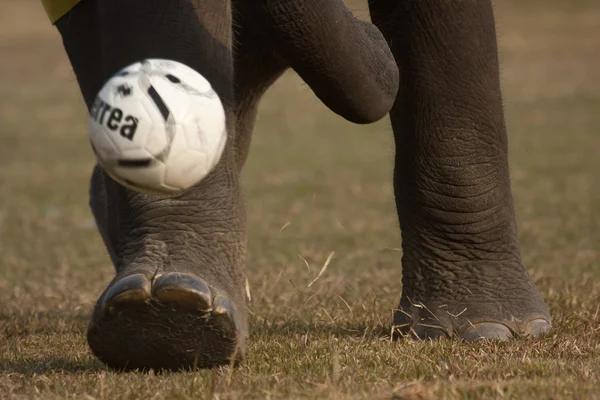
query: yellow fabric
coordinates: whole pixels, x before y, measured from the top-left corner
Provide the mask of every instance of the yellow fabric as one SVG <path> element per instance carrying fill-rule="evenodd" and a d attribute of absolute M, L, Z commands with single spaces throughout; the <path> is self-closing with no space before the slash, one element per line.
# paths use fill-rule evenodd
<path fill-rule="evenodd" d="M 42 3 L 45 9 L 48 16 L 53 24 L 61 17 L 71 10 L 80 0 L 42 0 Z"/>

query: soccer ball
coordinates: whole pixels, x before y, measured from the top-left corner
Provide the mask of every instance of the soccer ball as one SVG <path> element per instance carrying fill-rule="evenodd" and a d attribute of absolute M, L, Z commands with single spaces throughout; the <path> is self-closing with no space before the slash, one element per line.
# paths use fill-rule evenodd
<path fill-rule="evenodd" d="M 108 80 L 98 94 L 90 111 L 89 126 L 90 141 L 98 162 L 110 177 L 122 185 L 142 193 L 161 194 L 176 193 L 189 188 L 203 180 L 219 162 L 225 146 L 227 135 L 224 110 L 218 95 L 203 76 L 188 66 L 171 60 L 147 59 L 124 68 Z"/>

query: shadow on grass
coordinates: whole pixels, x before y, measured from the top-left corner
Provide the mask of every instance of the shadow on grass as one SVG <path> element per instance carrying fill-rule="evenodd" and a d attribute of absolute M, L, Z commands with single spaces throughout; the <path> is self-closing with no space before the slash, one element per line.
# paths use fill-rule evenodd
<path fill-rule="evenodd" d="M 90 356 L 82 360 L 76 360 L 64 357 L 38 357 L 11 359 L 0 358 L 0 373 L 16 373 L 28 376 L 53 373 L 92 373 L 106 370 L 108 369 L 97 360 Z"/>
<path fill-rule="evenodd" d="M 276 317 L 272 319 L 262 319 L 258 321 L 253 321 L 250 331 L 252 341 L 262 337 L 287 337 L 292 338 L 309 334 L 313 338 L 317 337 L 326 338 L 353 338 L 365 341 L 375 341 L 390 338 L 390 327 L 382 324 L 365 323 L 345 321 L 328 323 L 308 321 L 296 318 L 288 318 Z M 0 374 L 20 374 L 26 377 L 41 375 L 61 373 L 71 374 L 94 373 L 110 370 L 90 354 L 77 359 L 62 356 L 51 356 L 37 357 L 17 356 L 9 358 L 0 356 Z M 72 315 L 74 320 L 84 319 L 84 315 Z M 30 334 L 35 329 L 24 329 Z M 53 329 L 46 328 L 43 333 L 47 333 Z M 26 332 L 18 332 L 19 336 Z"/>

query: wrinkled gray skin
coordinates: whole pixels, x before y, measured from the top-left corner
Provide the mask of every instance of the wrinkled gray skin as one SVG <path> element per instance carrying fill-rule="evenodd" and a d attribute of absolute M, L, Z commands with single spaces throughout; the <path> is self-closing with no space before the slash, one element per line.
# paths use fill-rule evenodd
<path fill-rule="evenodd" d="M 259 100 L 267 88 L 288 68 L 293 68 L 332 111 L 355 123 L 370 123 L 390 113 L 396 145 L 394 186 L 404 254 L 401 304 L 393 319 L 398 332 L 419 338 L 506 339 L 519 335 L 541 335 L 550 328 L 550 315 L 521 260 L 507 165 L 507 141 L 501 99 L 494 19 L 490 0 L 370 0 L 369 5 L 374 25 L 356 20 L 340 0 L 84 0 L 57 23 L 88 108 L 107 78 L 124 66 L 145 58 L 175 59 L 200 71 L 213 85 L 227 109 L 229 140 L 220 164 L 208 178 L 188 192 L 171 198 L 137 194 L 116 184 L 96 166 L 91 181 L 91 208 L 116 269 L 116 276 L 97 302 L 89 325 L 88 338 L 91 349 L 105 364 L 118 369 L 213 367 L 243 358 L 248 331 L 241 269 L 245 264 L 246 219 L 238 178 L 247 156 Z"/>

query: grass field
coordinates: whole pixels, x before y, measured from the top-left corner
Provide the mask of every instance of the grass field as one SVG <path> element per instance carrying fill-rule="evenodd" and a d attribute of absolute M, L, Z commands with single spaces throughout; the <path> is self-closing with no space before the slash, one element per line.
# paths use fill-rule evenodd
<path fill-rule="evenodd" d="M 270 91 L 263 102 L 250 158 L 244 172 L 249 222 L 249 256 L 247 272 L 251 289 L 251 344 L 247 359 L 239 369 L 165 374 L 114 373 L 104 368 L 89 352 L 84 335 L 92 305 L 114 274 L 87 206 L 88 179 L 94 158 L 87 142 L 85 110 L 57 32 L 46 22 L 39 1 L 1 0 L 0 5 L 0 398 L 154 399 L 221 398 L 547 398 L 600 398 L 600 117 L 600 8 L 596 1 L 496 0 L 514 193 L 525 260 L 550 307 L 555 327 L 547 338 L 501 343 L 460 344 L 452 341 L 424 343 L 409 340 L 389 343 L 390 317 L 401 292 L 400 245 L 391 187 L 393 145 L 387 120 L 367 127 L 353 126 L 329 112 L 294 74 L 288 74 Z M 336 253 L 324 276 L 308 288 L 331 251 Z M 364 13 L 365 6 L 356 1 L 353 9 Z"/>

